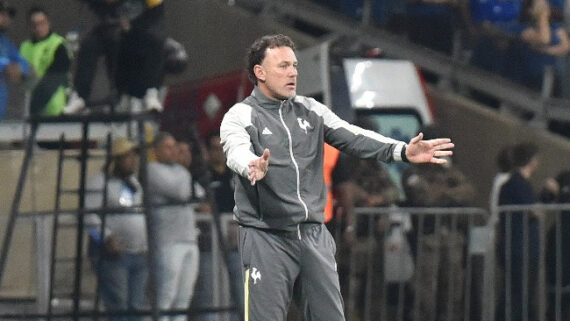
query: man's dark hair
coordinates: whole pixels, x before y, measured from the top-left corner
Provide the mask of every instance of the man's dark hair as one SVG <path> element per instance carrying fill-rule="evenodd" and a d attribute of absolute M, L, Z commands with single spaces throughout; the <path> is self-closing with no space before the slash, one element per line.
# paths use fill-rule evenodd
<path fill-rule="evenodd" d="M 2 12 L 6 13 L 9 17 L 14 18 L 16 15 L 16 10 L 15 8 L 10 6 L 8 2 L 4 0 L 0 0 L 0 12 Z"/>
<path fill-rule="evenodd" d="M 526 166 L 530 162 L 532 158 L 538 154 L 538 148 L 535 144 L 531 143 L 521 143 L 514 146 L 512 153 L 512 158 L 513 166 L 518 168 Z"/>
<path fill-rule="evenodd" d="M 262 63 L 263 59 L 265 58 L 266 50 L 267 48 L 284 47 L 290 47 L 294 51 L 296 50 L 294 42 L 292 41 L 290 37 L 280 34 L 275 35 L 270 35 L 264 36 L 256 40 L 251 46 L 248 50 L 247 57 L 248 76 L 253 83 L 257 86 L 257 79 L 253 70 L 254 66 Z"/>
<path fill-rule="evenodd" d="M 27 15 L 27 21 L 30 22 L 31 20 L 32 15 L 36 14 L 37 13 L 42 13 L 47 17 L 49 18 L 49 15 L 45 8 L 35 5 L 37 6 L 33 6 L 28 10 Z"/>
<path fill-rule="evenodd" d="M 509 145 L 502 147 L 497 156 L 496 161 L 500 171 L 504 173 L 506 173 L 511 171 L 513 167 L 513 147 Z"/>
<path fill-rule="evenodd" d="M 163 142 L 165 140 L 168 138 L 173 138 L 175 137 L 171 134 L 167 132 L 159 132 L 155 137 L 152 143 L 152 147 L 156 147 L 160 146 Z"/>
<path fill-rule="evenodd" d="M 212 147 L 212 142 L 211 140 L 215 137 L 220 137 L 220 133 L 218 130 L 214 130 L 210 132 L 209 132 L 207 136 L 205 141 L 207 149 Z"/>

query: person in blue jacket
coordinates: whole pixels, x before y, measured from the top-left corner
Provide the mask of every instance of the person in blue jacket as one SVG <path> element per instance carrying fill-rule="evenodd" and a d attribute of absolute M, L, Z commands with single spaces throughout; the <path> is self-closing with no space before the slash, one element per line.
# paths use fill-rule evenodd
<path fill-rule="evenodd" d="M 8 99 L 7 81 L 18 82 L 25 76 L 29 74 L 30 70 L 29 66 L 25 59 L 20 54 L 17 47 L 13 44 L 7 36 L 6 33 L 16 12 L 14 8 L 9 6 L 7 2 L 0 0 L 0 73 L 3 75 L 0 78 L 0 121 L 5 116 Z"/>

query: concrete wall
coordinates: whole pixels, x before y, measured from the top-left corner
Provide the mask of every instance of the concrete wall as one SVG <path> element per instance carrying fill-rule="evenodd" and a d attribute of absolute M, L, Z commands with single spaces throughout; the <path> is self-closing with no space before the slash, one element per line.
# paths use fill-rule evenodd
<path fill-rule="evenodd" d="M 540 168 L 532 179 L 537 192 L 541 186 L 545 178 L 555 176 L 562 170 L 570 170 L 570 140 L 538 129 L 531 128 L 507 115 L 503 115 L 453 94 L 439 93 L 432 90 L 431 96 L 437 108 L 436 121 L 441 124 L 450 135 L 456 145 L 455 152 L 455 161 L 471 180 L 477 189 L 477 204 L 486 208 L 493 178 L 498 169 L 496 162 L 496 156 L 501 148 L 506 145 L 523 142 L 534 142 L 539 146 L 541 163 Z"/>
<path fill-rule="evenodd" d="M 37 241 L 36 234 L 36 220 L 20 214 L 17 219 L 0 291 L 0 297 L 26 297 L 33 296 L 36 290 L 36 254 L 38 248 L 46 245 Z M 28 172 L 20 208 L 20 212 L 33 213 L 37 211 L 54 211 L 55 203 L 56 183 L 58 156 L 56 151 L 50 151 L 36 150 Z M 5 192 L 0 194 L 0 238 L 4 239 L 5 229 L 16 188 L 24 155 L 22 151 L 6 150 L 0 152 L 0 175 Z M 73 229 L 61 228 L 58 240 L 58 257 L 74 258 L 75 252 L 76 234 Z M 64 174 L 62 178 L 62 188 L 69 190 L 78 188 L 80 170 L 78 161 L 69 160 L 64 163 Z M 56 273 L 57 289 L 67 291 L 72 288 L 73 276 L 73 264 L 59 265 Z M 78 198 L 76 194 L 68 194 L 61 198 L 60 208 L 64 210 L 77 208 Z M 88 264 L 84 262 L 84 290 L 93 292 L 93 274 Z M 102 167 L 102 160 L 93 160 L 88 163 L 88 176 L 92 175 Z"/>

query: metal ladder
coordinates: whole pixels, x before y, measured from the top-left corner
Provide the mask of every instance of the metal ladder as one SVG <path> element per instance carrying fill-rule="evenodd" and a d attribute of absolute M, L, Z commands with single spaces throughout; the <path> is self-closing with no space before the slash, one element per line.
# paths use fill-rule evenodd
<path fill-rule="evenodd" d="M 60 235 L 60 229 L 66 228 L 79 231 L 78 226 L 74 220 L 66 220 L 60 214 L 72 214 L 72 219 L 78 216 L 79 212 L 67 213 L 61 208 L 62 197 L 66 195 L 73 195 L 77 196 L 79 206 L 78 211 L 82 210 L 81 204 L 84 204 L 83 198 L 87 192 L 102 192 L 106 197 L 106 190 L 100 191 L 89 191 L 84 188 L 82 190 L 82 185 L 75 189 L 67 189 L 63 188 L 62 180 L 65 161 L 79 161 L 81 170 L 88 169 L 86 163 L 90 160 L 103 158 L 105 160 L 104 164 L 108 164 L 110 159 L 111 132 L 109 133 L 106 140 L 105 154 L 96 154 L 90 153 L 89 141 L 82 141 L 80 152 L 71 154 L 66 153 L 67 148 L 64 134 L 61 135 L 59 143 L 56 184 L 55 207 L 52 228 L 50 249 L 45 252 L 50 253 L 49 268 L 49 275 L 46 279 L 49 281 L 48 292 L 47 306 L 48 320 L 50 320 L 54 308 L 60 300 L 71 299 L 75 297 L 76 291 L 65 293 L 55 293 L 56 270 L 59 268 L 65 268 L 65 264 L 75 263 L 76 267 L 78 260 L 82 260 L 82 256 L 75 252 L 75 256 L 58 256 L 58 239 Z M 98 286 L 92 294 L 94 302 L 92 306 L 96 312 L 99 308 Z M 81 235 L 77 235 L 77 238 L 84 237 Z M 79 296 L 80 304 L 81 307 L 81 296 Z M 83 146 L 88 146 L 84 151 Z"/>
<path fill-rule="evenodd" d="M 19 211 L 27 177 L 37 140 L 38 129 L 42 123 L 81 123 L 81 143 L 79 147 L 79 154 L 71 155 L 65 155 L 65 136 L 61 135 L 59 147 L 56 192 L 56 200 L 53 211 L 37 213 L 33 214 L 47 216 L 53 213 L 53 224 L 51 228 L 51 238 L 44 248 L 48 248 L 49 255 L 44 256 L 50 262 L 49 271 L 44 268 L 39 274 L 47 278 L 38 281 L 38 292 L 36 301 L 37 313 L 22 313 L 15 315 L 0 315 L 0 319 L 4 318 L 29 319 L 40 318 L 49 320 L 53 317 L 77 320 L 81 317 L 90 316 L 98 316 L 97 310 L 89 311 L 82 309 L 80 305 L 82 296 L 82 277 L 84 253 L 85 211 L 85 199 L 87 175 L 87 164 L 90 159 L 98 157 L 89 153 L 89 135 L 90 125 L 94 123 L 121 123 L 130 124 L 135 123 L 137 128 L 137 136 L 141 150 L 141 182 L 144 186 L 146 179 L 146 157 L 145 134 L 144 126 L 146 121 L 155 120 L 157 114 L 151 113 L 139 114 L 98 114 L 55 117 L 35 117 L 30 119 L 30 133 L 26 140 L 25 152 L 8 220 L 0 254 L 0 286 L 1 286 L 15 226 L 18 219 L 31 214 Z M 59 264 L 73 263 L 74 270 L 73 279 L 73 289 L 71 293 L 66 293 L 72 301 L 72 308 L 70 312 L 57 313 L 53 311 L 52 303 L 57 294 L 54 292 L 55 274 Z M 57 257 L 57 238 L 61 229 L 60 219 L 62 214 L 75 214 L 77 221 L 67 227 L 76 228 L 75 252 L 73 257 Z M 63 165 L 65 160 L 79 160 L 80 164 L 79 183 L 77 189 L 62 189 Z M 61 209 L 61 197 L 67 194 L 78 194 L 78 207 L 72 211 L 65 211 Z M 155 320 L 157 315 L 156 300 L 151 295 L 152 314 Z M 143 210 L 148 209 L 150 204 L 145 193 L 143 201 Z M 95 290 L 94 308 L 98 307 L 98 297 Z M 40 229 L 47 229 L 49 224 L 41 224 Z M 154 284 L 153 277 L 154 273 L 150 273 L 150 283 Z M 108 161 L 109 150 L 105 157 Z M 107 141 L 111 140 L 109 134 Z"/>

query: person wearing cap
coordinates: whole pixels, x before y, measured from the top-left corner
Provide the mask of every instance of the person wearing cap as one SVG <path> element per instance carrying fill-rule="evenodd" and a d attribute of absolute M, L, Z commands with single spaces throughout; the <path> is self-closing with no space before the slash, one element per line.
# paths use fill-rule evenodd
<path fill-rule="evenodd" d="M 39 114 L 47 116 L 58 116 L 62 111 L 66 104 L 66 89 L 68 86 L 68 79 L 71 63 L 70 54 L 66 46 L 65 38 L 52 31 L 48 13 L 43 7 L 31 7 L 28 12 L 27 18 L 31 32 L 31 39 L 24 41 L 20 47 L 20 52 L 27 60 L 33 68 L 37 82 L 33 87 L 31 94 L 30 109 L 30 114 L 34 115 Z"/>
<path fill-rule="evenodd" d="M 148 274 L 147 255 L 147 238 L 146 223 L 144 214 L 126 210 L 119 213 L 112 213 L 114 208 L 138 206 L 142 204 L 143 193 L 141 185 L 136 177 L 138 162 L 138 156 L 136 146 L 129 140 L 125 138 L 119 138 L 112 143 L 111 162 L 88 181 L 85 202 L 87 209 L 110 209 L 87 215 L 86 221 L 89 226 L 90 246 L 89 251 L 93 267 L 98 277 L 100 296 L 108 312 L 115 312 L 142 309 L 145 303 L 145 292 Z M 143 319 L 139 316 L 110 317 L 109 320 L 134 321 Z M 106 197 L 102 196 L 106 186 Z"/>
<path fill-rule="evenodd" d="M 0 78 L 0 120 L 4 118 L 8 100 L 8 96 L 7 81 L 18 83 L 21 79 L 29 74 L 30 68 L 24 57 L 21 56 L 17 48 L 8 37 L 6 33 L 11 23 L 12 18 L 14 18 L 16 13 L 15 9 L 9 5 L 6 1 L 0 0 L 0 73 L 3 75 Z"/>

